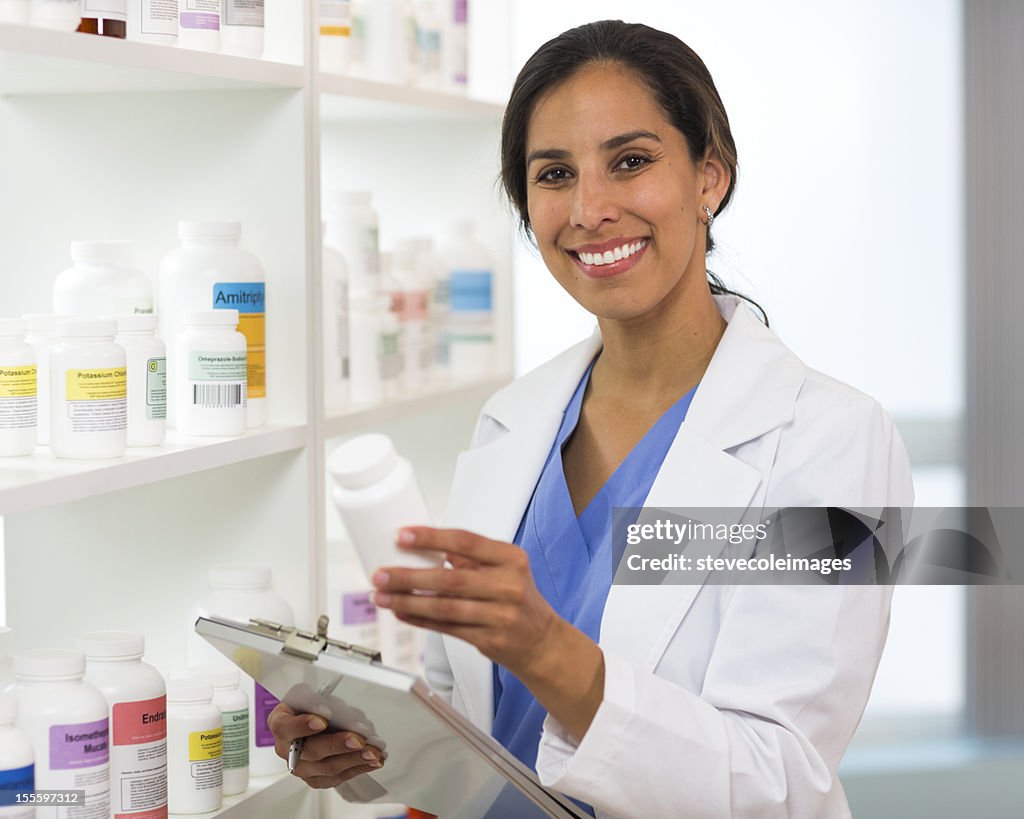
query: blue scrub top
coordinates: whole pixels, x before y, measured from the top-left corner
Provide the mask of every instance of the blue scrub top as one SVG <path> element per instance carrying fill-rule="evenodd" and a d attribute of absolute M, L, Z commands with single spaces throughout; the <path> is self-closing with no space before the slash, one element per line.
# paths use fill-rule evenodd
<path fill-rule="evenodd" d="M 577 518 L 563 472 L 562 449 L 578 424 L 582 400 L 594 364 L 592 360 L 568 404 L 560 428 L 513 542 L 528 552 L 532 574 L 539 591 L 559 615 L 598 642 L 602 615 L 612 580 L 612 514 L 614 507 L 642 507 L 663 461 L 683 421 L 695 391 L 695 387 L 671 406 L 641 439 Z M 545 712 L 525 686 L 504 667 L 494 664 L 494 719 L 492 735 L 531 770 L 535 768 Z"/>

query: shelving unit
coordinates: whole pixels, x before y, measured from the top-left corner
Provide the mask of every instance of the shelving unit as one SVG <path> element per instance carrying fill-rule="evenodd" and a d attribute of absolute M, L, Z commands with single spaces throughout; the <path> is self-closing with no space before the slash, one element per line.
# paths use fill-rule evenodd
<path fill-rule="evenodd" d="M 341 436 L 382 428 L 412 460 L 439 517 L 456 454 L 469 440 L 474 417 L 487 396 L 511 378 L 511 221 L 494 191 L 501 106 L 447 94 L 318 73 L 315 4 L 307 4 L 302 26 L 285 32 L 271 47 L 271 14 L 268 2 L 268 50 L 277 60 L 256 60 L 0 23 L 0 314 L 48 311 L 53 279 L 66 266 L 70 239 L 130 237 L 135 243 L 138 265 L 154 278 L 160 258 L 175 245 L 178 219 L 232 219 L 244 223 L 243 244 L 261 260 L 267 273 L 268 425 L 235 439 L 186 439 L 172 434 L 162 447 L 133 449 L 114 461 L 60 462 L 41 446 L 33 457 L 0 460 L 0 540 L 4 555 L 4 605 L 16 648 L 71 645 L 77 633 L 93 629 L 134 629 L 147 634 L 146 660 L 165 671 L 182 664 L 194 603 L 203 593 L 208 565 L 239 560 L 272 566 L 275 588 L 291 602 L 299 621 L 310 625 L 325 606 L 329 535 L 338 525 L 327 505 L 326 453 Z M 499 365 L 491 378 L 434 385 L 385 404 L 323 410 L 320 269 L 322 187 L 373 190 L 385 249 L 407 234 L 441 237 L 448 222 L 473 217 L 483 241 L 495 250 Z M 332 793 L 318 799 L 294 776 L 257 781 L 245 796 L 228 798 L 218 817 L 353 815 Z"/>

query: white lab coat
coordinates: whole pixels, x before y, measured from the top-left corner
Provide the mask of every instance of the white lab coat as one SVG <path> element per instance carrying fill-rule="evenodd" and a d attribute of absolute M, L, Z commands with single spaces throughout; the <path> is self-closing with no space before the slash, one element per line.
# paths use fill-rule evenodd
<path fill-rule="evenodd" d="M 607 599 L 599 639 L 606 663 L 603 702 L 579 745 L 549 715 L 540 739 L 537 773 L 545 784 L 594 805 L 599 817 L 746 817 L 750 819 L 844 817 L 850 814 L 836 770 L 865 706 L 887 633 L 891 587 L 861 586 L 613 586 Z M 646 507 L 731 507 L 754 510 L 764 507 L 912 505 L 913 493 L 907 453 L 890 419 L 875 400 L 806 366 L 735 297 L 715 297 L 728 326 L 647 498 Z M 492 396 L 482 411 L 472 448 L 459 456 L 446 524 L 511 542 L 539 476 L 569 398 L 601 342 L 597 333 Z M 427 679 L 482 730 L 490 732 L 493 713 L 492 664 L 473 647 L 457 639 L 430 634 Z"/>

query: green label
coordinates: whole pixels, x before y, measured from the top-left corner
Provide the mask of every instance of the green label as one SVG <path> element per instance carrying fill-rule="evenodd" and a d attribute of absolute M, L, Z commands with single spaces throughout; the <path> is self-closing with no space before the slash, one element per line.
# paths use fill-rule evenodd
<path fill-rule="evenodd" d="M 167 399 L 166 380 L 166 358 L 151 358 L 147 360 L 146 381 L 146 417 L 150 420 L 161 420 L 166 418 L 166 403 Z"/>
<path fill-rule="evenodd" d="M 244 768 L 249 766 L 249 712 L 247 708 L 235 711 L 225 711 L 222 715 L 223 739 L 223 769 L 231 769 Z"/>
<path fill-rule="evenodd" d="M 189 353 L 189 381 L 228 381 L 245 383 L 247 370 L 247 355 L 244 351 L 193 351 Z"/>

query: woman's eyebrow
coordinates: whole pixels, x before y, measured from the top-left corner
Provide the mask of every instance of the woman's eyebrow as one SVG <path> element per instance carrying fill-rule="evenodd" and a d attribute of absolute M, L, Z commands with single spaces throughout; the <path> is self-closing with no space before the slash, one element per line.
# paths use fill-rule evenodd
<path fill-rule="evenodd" d="M 638 139 L 649 139 L 660 143 L 662 141 L 656 133 L 644 130 L 635 130 L 608 139 L 601 143 L 600 148 L 604 150 L 613 150 Z M 563 149 L 539 149 L 530 153 L 527 157 L 527 165 L 537 160 L 565 160 L 570 158 L 570 152 Z"/>
<path fill-rule="evenodd" d="M 562 149 L 539 149 L 530 153 L 527 158 L 527 166 L 536 160 L 544 159 L 545 160 L 567 160 L 570 156 L 569 151 Z"/>

